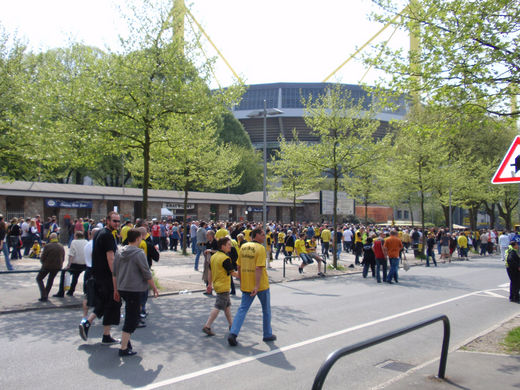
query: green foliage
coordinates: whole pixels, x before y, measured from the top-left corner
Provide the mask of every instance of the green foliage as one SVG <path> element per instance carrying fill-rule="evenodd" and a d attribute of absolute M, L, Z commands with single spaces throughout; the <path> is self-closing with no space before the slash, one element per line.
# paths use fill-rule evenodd
<path fill-rule="evenodd" d="M 520 327 L 517 327 L 508 332 L 508 333 L 505 339 L 504 340 L 503 345 L 507 348 L 509 352 L 514 353 L 520 353 Z"/>
<path fill-rule="evenodd" d="M 225 143 L 231 145 L 233 154 L 239 156 L 239 162 L 232 174 L 234 177 L 241 177 L 240 181 L 232 187 L 222 189 L 221 191 L 240 194 L 261 190 L 262 186 L 263 162 L 261 154 L 253 148 L 249 136 L 240 122 L 233 115 L 230 111 L 224 111 L 217 121 L 217 130 L 216 134 L 220 143 Z"/>
<path fill-rule="evenodd" d="M 291 218 L 292 222 L 296 220 L 296 205 L 298 202 L 298 197 L 320 188 L 320 185 L 323 180 L 321 174 L 308 163 L 307 158 L 309 152 L 312 146 L 298 140 L 297 131 L 293 131 L 293 141 L 288 141 L 283 138 L 280 141 L 280 149 L 275 151 L 275 155 L 273 160 L 269 165 L 269 172 L 273 175 L 275 180 L 279 182 L 281 186 L 271 186 L 277 196 L 286 197 L 292 200 L 293 205 Z"/>
<path fill-rule="evenodd" d="M 399 94 L 404 91 L 413 96 L 418 94 L 424 104 L 437 103 L 455 107 L 475 106 L 490 113 L 509 116 L 511 87 L 516 88 L 520 81 L 520 69 L 518 65 L 520 16 L 520 0 L 459 0 L 455 1 L 441 0 L 402 1 L 388 0 L 374 0 L 381 8 L 381 13 L 375 16 L 380 22 L 397 24 L 402 30 L 415 32 L 421 46 L 411 51 L 408 56 L 401 50 L 396 50 L 380 45 L 367 57 L 367 62 L 387 72 L 390 77 L 379 85 L 386 91 L 391 90 Z M 390 20 L 410 3 L 405 12 L 394 23 Z M 520 111 L 516 108 L 511 115 L 520 116 Z"/>
<path fill-rule="evenodd" d="M 312 129 L 312 133 L 320 138 L 320 142 L 308 149 L 305 158 L 306 163 L 312 168 L 310 175 L 320 175 L 326 172 L 332 176 L 333 182 L 334 200 L 333 204 L 334 212 L 333 219 L 337 222 L 337 194 L 340 188 L 340 178 L 346 175 L 351 175 L 353 171 L 379 158 L 384 148 L 381 143 L 375 141 L 374 134 L 379 125 L 378 121 L 373 119 L 373 111 L 365 109 L 362 100 L 355 101 L 347 90 L 343 89 L 339 84 L 326 90 L 324 94 L 314 99 L 310 98 L 305 100 L 304 118 L 308 127 Z M 336 252 L 334 249 L 334 266 L 338 266 Z M 334 248 L 337 243 L 334 239 Z"/>

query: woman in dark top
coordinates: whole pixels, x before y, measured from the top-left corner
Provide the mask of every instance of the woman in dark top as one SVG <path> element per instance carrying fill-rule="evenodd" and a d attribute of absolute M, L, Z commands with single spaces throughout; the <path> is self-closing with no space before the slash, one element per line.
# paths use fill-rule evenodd
<path fill-rule="evenodd" d="M 20 245 L 21 229 L 18 223 L 18 218 L 13 218 L 9 227 L 7 231 L 8 240 L 8 244 L 12 249 L 10 258 L 13 260 L 16 259 L 21 259 L 22 257 L 20 250 Z"/>
<path fill-rule="evenodd" d="M 0 250 L 2 250 L 4 255 L 6 266 L 9 271 L 13 270 L 13 268 L 10 262 L 9 257 L 9 252 L 7 242 L 7 226 L 4 220 L 4 219 L 3 215 L 0 215 Z"/>

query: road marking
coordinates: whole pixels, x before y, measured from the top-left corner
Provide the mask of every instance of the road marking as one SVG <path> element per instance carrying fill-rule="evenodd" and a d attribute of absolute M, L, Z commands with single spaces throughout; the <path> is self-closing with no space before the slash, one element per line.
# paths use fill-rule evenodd
<path fill-rule="evenodd" d="M 504 288 L 505 287 L 509 287 L 510 283 L 505 283 L 498 286 L 499 287 Z"/>
<path fill-rule="evenodd" d="M 338 336 L 364 328 L 405 316 L 446 304 L 462 299 L 498 289 L 485 290 L 477 291 L 441 301 L 382 318 L 357 325 L 311 339 L 306 340 L 290 345 L 248 357 L 211 367 L 165 380 L 154 383 L 140 388 L 144 390 L 151 390 L 170 385 L 222 370 L 265 358 L 276 354 L 288 351 Z"/>
<path fill-rule="evenodd" d="M 506 297 L 502 295 L 495 293 L 491 291 L 484 291 L 484 292 L 477 294 L 480 296 L 487 296 L 499 298 L 503 298 L 505 299 Z M 501 291 L 503 291 L 502 289 Z"/>

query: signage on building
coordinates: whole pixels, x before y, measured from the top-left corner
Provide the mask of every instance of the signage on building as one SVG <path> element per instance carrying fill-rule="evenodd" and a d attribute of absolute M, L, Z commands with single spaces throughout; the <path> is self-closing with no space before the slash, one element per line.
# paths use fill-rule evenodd
<path fill-rule="evenodd" d="M 250 214 L 251 212 L 255 213 L 259 213 L 263 212 L 263 207 L 255 207 L 249 206 L 248 205 L 247 210 Z M 269 212 L 269 208 L 267 205 L 266 210 L 268 212 Z"/>
<path fill-rule="evenodd" d="M 166 208 L 170 210 L 183 210 L 184 208 L 184 204 L 182 203 L 163 203 L 163 208 Z M 194 204 L 190 204 L 188 203 L 186 208 L 187 210 L 191 210 L 195 208 L 195 206 Z"/>
<path fill-rule="evenodd" d="M 355 215 L 355 204 L 354 199 L 349 198 L 345 192 L 337 192 L 337 215 Z M 333 199 L 334 195 L 334 191 L 322 190 L 320 193 L 320 214 L 325 215 L 333 215 L 334 205 Z"/>
<path fill-rule="evenodd" d="M 84 201 L 82 200 L 78 201 L 74 201 L 54 199 L 45 199 L 45 204 L 47 207 L 54 208 L 83 208 L 92 209 L 92 201 Z"/>
<path fill-rule="evenodd" d="M 520 183 L 520 136 L 516 136 L 513 142 L 509 148 L 501 163 L 491 181 L 493 184 L 516 183 Z"/>

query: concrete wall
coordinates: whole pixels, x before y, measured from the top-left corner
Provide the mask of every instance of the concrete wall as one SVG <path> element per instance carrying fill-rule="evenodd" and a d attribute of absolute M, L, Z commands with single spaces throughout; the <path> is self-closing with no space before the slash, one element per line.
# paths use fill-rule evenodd
<path fill-rule="evenodd" d="M 218 205 L 217 210 L 217 220 L 226 221 L 229 219 L 229 205 Z"/>
<path fill-rule="evenodd" d="M 35 198 L 25 197 L 24 202 L 24 215 L 28 218 L 32 218 L 36 216 L 36 215 L 40 215 L 43 216 L 43 206 L 44 208 L 43 199 L 41 198 Z"/>
<path fill-rule="evenodd" d="M 161 213 L 162 203 L 160 202 L 149 202 L 148 205 L 148 219 L 155 218 L 160 219 L 161 217 Z"/>
<path fill-rule="evenodd" d="M 120 202 L 120 214 L 123 219 L 123 220 L 130 219 L 133 223 L 134 219 L 134 201 L 123 200 L 121 201 Z"/>
<path fill-rule="evenodd" d="M 197 219 L 199 220 L 203 220 L 207 222 L 209 220 L 210 212 L 210 205 L 208 204 L 198 204 L 197 207 Z"/>
<path fill-rule="evenodd" d="M 6 206 L 6 196 L 0 196 L 0 213 L 5 216 L 6 216 L 6 211 L 7 213 Z"/>

